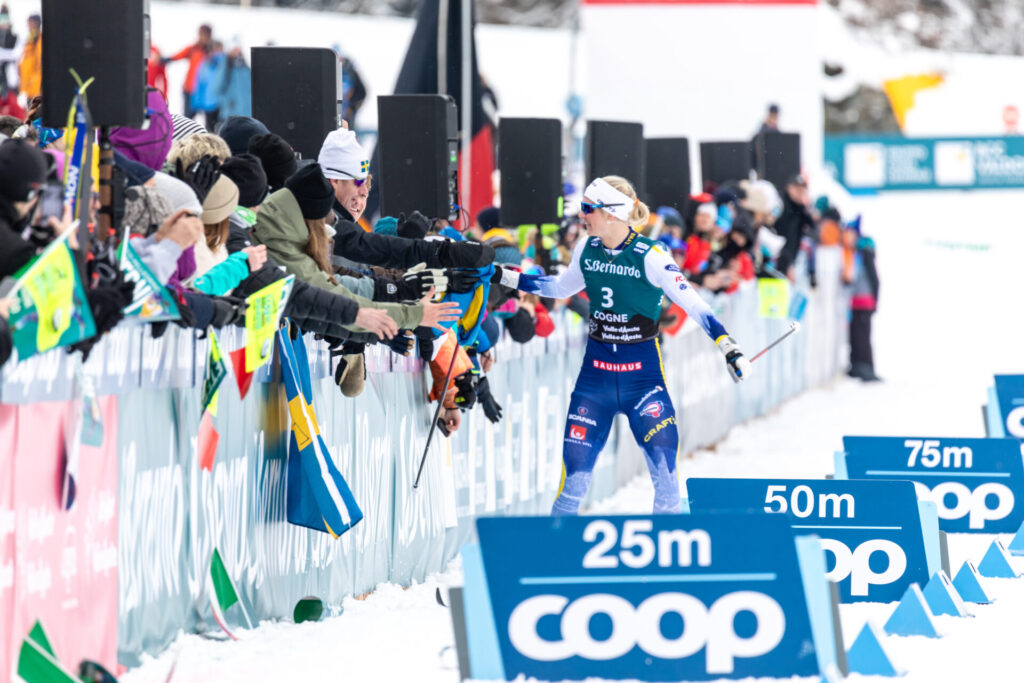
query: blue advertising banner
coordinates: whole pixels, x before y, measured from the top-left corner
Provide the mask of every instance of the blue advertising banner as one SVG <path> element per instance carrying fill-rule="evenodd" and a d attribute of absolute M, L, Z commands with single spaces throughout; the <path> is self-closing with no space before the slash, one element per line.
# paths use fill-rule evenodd
<path fill-rule="evenodd" d="M 1000 437 L 1009 436 L 1017 438 L 1024 438 L 1024 375 L 995 375 L 994 380 L 994 388 L 990 393 L 988 409 L 988 436 L 993 437 Z"/>
<path fill-rule="evenodd" d="M 466 629 L 472 678 L 512 680 L 521 675 L 546 680 L 601 678 L 652 681 L 704 680 L 728 677 L 812 675 L 837 670 L 837 626 L 833 621 L 821 550 L 816 538 L 794 539 L 785 517 L 769 515 L 683 515 L 558 518 L 545 517 L 483 518 L 476 521 L 480 545 L 464 546 Z"/>
<path fill-rule="evenodd" d="M 689 478 L 687 484 L 691 512 L 726 510 L 786 514 L 795 534 L 817 534 L 826 553 L 826 578 L 838 583 L 842 602 L 866 601 L 883 602 L 898 601 L 911 583 L 926 584 L 931 575 L 942 568 L 938 522 L 934 503 L 918 500 L 914 485 L 908 481 Z"/>
<path fill-rule="evenodd" d="M 871 192 L 883 190 L 922 190 L 1024 187 L 1024 137 L 1019 136 L 954 138 L 908 138 L 897 135 L 863 136 L 858 135 L 832 135 L 825 138 L 825 164 L 837 180 L 852 192 Z"/>
<path fill-rule="evenodd" d="M 940 529 L 949 532 L 1011 533 L 1016 531 L 1024 520 L 1024 505 L 1018 503 L 1024 493 L 1024 462 L 1021 440 L 1009 438 L 936 438 L 844 436 L 844 451 L 836 458 L 836 477 L 854 479 L 906 479 L 914 482 L 920 498 L 933 501 L 937 507 Z"/>

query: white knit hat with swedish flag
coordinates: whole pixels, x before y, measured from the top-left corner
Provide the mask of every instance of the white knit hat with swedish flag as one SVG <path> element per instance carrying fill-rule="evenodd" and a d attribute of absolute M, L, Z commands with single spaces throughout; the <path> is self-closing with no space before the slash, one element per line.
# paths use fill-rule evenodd
<path fill-rule="evenodd" d="M 353 131 L 342 129 L 338 129 L 328 134 L 321 148 L 317 160 L 323 171 L 324 176 L 329 179 L 356 180 L 361 180 L 366 178 L 369 172 L 369 162 Z"/>

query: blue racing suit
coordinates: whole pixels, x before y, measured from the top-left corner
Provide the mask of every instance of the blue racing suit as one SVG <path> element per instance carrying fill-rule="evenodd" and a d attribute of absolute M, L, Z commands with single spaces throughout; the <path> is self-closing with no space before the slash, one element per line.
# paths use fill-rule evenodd
<path fill-rule="evenodd" d="M 598 238 L 582 238 L 575 248 L 568 269 L 559 276 L 532 276 L 503 270 L 501 284 L 545 297 L 566 298 L 585 288 L 590 302 L 589 338 L 582 367 L 573 391 L 566 423 L 563 452 L 563 481 L 551 513 L 557 515 L 576 514 L 589 488 L 595 463 L 606 441 L 616 413 L 625 413 L 636 441 L 643 448 L 655 491 L 654 513 L 680 513 L 681 507 L 677 470 L 678 434 L 674 407 L 667 391 L 657 334 L 663 294 L 679 305 L 717 342 L 729 335 L 708 306 L 693 290 L 671 258 L 658 243 L 632 231 L 617 249 L 606 249 Z"/>

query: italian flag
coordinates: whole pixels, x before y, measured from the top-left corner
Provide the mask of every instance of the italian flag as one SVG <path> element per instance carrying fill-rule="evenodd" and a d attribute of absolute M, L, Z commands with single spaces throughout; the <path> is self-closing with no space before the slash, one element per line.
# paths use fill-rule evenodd
<path fill-rule="evenodd" d="M 17 664 L 17 676 L 27 683 L 81 683 L 80 679 L 64 668 L 57 659 L 52 647 L 40 622 L 37 621 L 26 638 L 22 643 Z"/>
<path fill-rule="evenodd" d="M 233 640 L 239 640 L 226 625 L 225 612 L 237 602 L 241 608 L 247 625 L 251 630 L 252 626 L 243 604 L 239 602 L 238 593 L 228 573 L 218 550 L 214 547 L 209 573 L 207 579 L 207 586 L 214 618 L 222 630 Z"/>

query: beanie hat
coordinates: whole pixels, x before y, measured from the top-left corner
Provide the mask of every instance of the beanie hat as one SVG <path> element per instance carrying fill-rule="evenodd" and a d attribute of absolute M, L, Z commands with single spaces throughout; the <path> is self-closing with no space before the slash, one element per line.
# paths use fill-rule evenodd
<path fill-rule="evenodd" d="M 716 219 L 718 215 L 718 209 L 716 205 L 711 202 L 707 202 L 709 203 L 704 203 L 698 206 L 696 214 L 705 214 L 709 215 L 712 219 Z"/>
<path fill-rule="evenodd" d="M 518 266 L 522 261 L 523 257 L 521 253 L 516 247 L 509 245 L 495 247 L 495 262 L 499 264 L 508 265 L 514 265 Z"/>
<path fill-rule="evenodd" d="M 179 179 L 158 171 L 153 178 L 157 191 L 169 201 L 173 212 L 181 210 L 187 210 L 198 216 L 202 213 L 202 206 L 191 187 Z"/>
<path fill-rule="evenodd" d="M 326 178 L 343 180 L 348 179 L 362 180 L 367 177 L 369 170 L 369 162 L 364 152 L 358 142 L 354 132 L 346 129 L 339 129 L 331 132 L 326 137 L 319 153 L 317 161 L 323 169 L 323 173 Z"/>
<path fill-rule="evenodd" d="M 663 220 L 663 221 L 666 226 L 672 226 L 683 227 L 684 224 L 682 216 L 678 210 L 670 206 L 663 206 L 658 208 L 657 213 Z"/>
<path fill-rule="evenodd" d="M 132 232 L 148 236 L 157 230 L 168 217 L 174 213 L 171 204 L 167 198 L 159 193 L 156 188 L 138 185 L 130 187 L 125 191 L 125 198 L 123 223 Z"/>
<path fill-rule="evenodd" d="M 515 314 L 505 320 L 505 325 L 512 339 L 518 343 L 525 343 L 531 340 L 535 336 L 536 330 L 536 324 L 526 309 L 520 308 Z"/>
<path fill-rule="evenodd" d="M 222 164 L 219 170 L 238 186 L 239 194 L 238 205 L 249 208 L 260 205 L 267 194 L 267 177 L 259 159 L 250 153 L 242 153 L 228 158 Z"/>
<path fill-rule="evenodd" d="M 138 162 L 154 170 L 161 170 L 173 142 L 173 124 L 164 97 L 155 89 L 149 89 L 147 93 L 147 112 L 148 124 L 142 129 L 126 127 L 116 127 L 111 131 L 110 140 L 113 147 L 130 159 Z"/>
<path fill-rule="evenodd" d="M 477 222 L 483 233 L 500 226 L 500 211 L 496 207 L 490 206 L 480 211 L 477 215 Z"/>
<path fill-rule="evenodd" d="M 238 205 L 239 193 L 239 187 L 227 176 L 222 174 L 217 179 L 207 195 L 202 205 L 203 209 L 201 219 L 204 224 L 217 224 L 230 216 Z"/>
<path fill-rule="evenodd" d="M 31 143 L 23 140 L 9 140 L 0 144 L 0 195 L 12 201 L 29 201 L 42 186 L 47 176 L 48 164 L 44 153 Z"/>
<path fill-rule="evenodd" d="M 180 114 L 171 114 L 171 119 L 173 127 L 172 142 L 183 140 L 195 134 L 207 132 L 204 126 L 193 119 L 184 116 Z"/>
<path fill-rule="evenodd" d="M 270 132 L 262 122 L 248 116 L 233 115 L 228 117 L 220 126 L 217 132 L 227 143 L 233 155 L 237 155 L 248 151 L 248 144 L 251 138 L 257 135 L 266 135 Z"/>
<path fill-rule="evenodd" d="M 329 182 L 325 178 L 320 166 L 314 163 L 306 166 L 299 170 L 285 181 L 285 187 L 293 194 L 301 209 L 303 217 L 311 220 L 322 219 L 329 213 L 333 205 L 335 197 L 333 189 Z"/>
<path fill-rule="evenodd" d="M 374 227 L 374 233 L 384 235 L 397 236 L 397 220 L 395 217 L 387 216 L 382 216 L 376 223 Z"/>
<path fill-rule="evenodd" d="M 298 169 L 295 155 L 290 145 L 280 136 L 272 134 L 257 135 L 250 139 L 248 145 L 248 151 L 259 158 L 267 177 L 269 189 L 274 191 L 284 186 L 284 181 Z"/>

